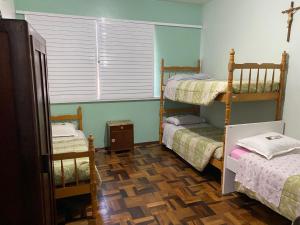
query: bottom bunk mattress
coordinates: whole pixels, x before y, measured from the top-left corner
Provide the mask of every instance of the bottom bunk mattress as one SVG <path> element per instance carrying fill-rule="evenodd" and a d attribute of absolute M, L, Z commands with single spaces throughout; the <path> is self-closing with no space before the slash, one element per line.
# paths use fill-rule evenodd
<path fill-rule="evenodd" d="M 53 154 L 57 154 L 71 152 L 84 152 L 88 151 L 88 144 L 87 140 L 82 131 L 76 129 L 76 135 L 71 137 L 52 137 L 53 150 Z M 89 157 L 85 157 L 76 159 L 77 170 L 79 181 L 83 182 L 84 181 L 89 181 L 90 177 Z M 66 160 L 63 160 L 64 176 L 64 180 L 65 184 L 71 184 L 76 182 L 75 173 L 75 164 L 74 159 L 70 159 Z M 62 182 L 61 161 L 54 161 L 54 181 L 56 186 L 61 186 Z M 96 167 L 96 174 L 99 182 L 100 180 L 100 176 Z"/>
<path fill-rule="evenodd" d="M 186 161 L 199 171 L 202 171 L 207 165 L 212 157 L 220 160 L 222 158 L 223 150 L 223 140 L 224 130 L 215 127 L 207 123 L 179 126 L 173 125 L 175 124 L 164 123 L 163 142 L 167 147 L 175 152 Z"/>
<path fill-rule="evenodd" d="M 235 185 L 237 191 L 245 194 L 252 198 L 257 200 L 264 204 L 288 219 L 293 220 L 300 215 L 300 156 L 299 152 L 296 152 L 281 156 L 276 157 L 270 160 L 268 160 L 254 153 L 244 152 L 238 159 L 235 157 L 238 161 L 239 166 L 237 171 Z"/>

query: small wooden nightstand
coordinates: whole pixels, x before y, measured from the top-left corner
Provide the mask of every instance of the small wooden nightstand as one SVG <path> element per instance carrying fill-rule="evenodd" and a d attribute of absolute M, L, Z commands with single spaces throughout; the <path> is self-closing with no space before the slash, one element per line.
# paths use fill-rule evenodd
<path fill-rule="evenodd" d="M 121 120 L 117 121 L 108 121 L 107 124 L 107 134 L 108 139 L 107 142 L 109 146 L 108 150 L 112 151 L 133 150 L 134 146 L 134 128 L 133 123 L 129 120 Z"/>

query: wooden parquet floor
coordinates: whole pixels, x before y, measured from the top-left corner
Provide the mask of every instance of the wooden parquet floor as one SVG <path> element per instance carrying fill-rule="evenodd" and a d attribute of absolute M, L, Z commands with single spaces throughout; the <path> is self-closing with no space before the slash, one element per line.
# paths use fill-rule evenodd
<path fill-rule="evenodd" d="M 141 146 L 135 148 L 134 152 L 114 153 L 111 155 L 98 152 L 96 161 L 103 181 L 100 202 L 100 210 L 105 225 L 148 225 L 160 224 L 163 225 L 223 225 L 227 224 L 240 225 L 257 224 L 280 225 L 291 224 L 290 222 L 261 204 L 241 194 L 236 193 L 225 196 L 220 195 L 220 184 L 218 181 L 218 177 L 213 169 L 208 169 L 202 173 L 199 173 L 193 169 L 172 152 L 158 145 L 154 144 L 153 145 Z"/>

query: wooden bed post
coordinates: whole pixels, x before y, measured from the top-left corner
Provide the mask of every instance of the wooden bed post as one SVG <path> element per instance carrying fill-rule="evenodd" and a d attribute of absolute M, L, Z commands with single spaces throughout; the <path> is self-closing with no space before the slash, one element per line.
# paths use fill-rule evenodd
<path fill-rule="evenodd" d="M 160 115 L 159 132 L 159 144 L 162 144 L 162 140 L 163 130 L 162 126 L 163 124 L 164 106 L 164 96 L 163 92 L 164 76 L 164 59 L 162 59 L 161 62 L 161 73 L 160 90 Z"/>
<path fill-rule="evenodd" d="M 82 109 L 80 105 L 77 109 L 78 123 L 79 123 L 78 126 L 79 130 L 83 131 L 82 116 Z"/>
<path fill-rule="evenodd" d="M 97 188 L 96 171 L 95 168 L 95 156 L 94 139 L 92 135 L 89 135 L 88 140 L 88 149 L 90 153 L 89 157 L 90 175 L 90 183 L 91 195 L 92 211 L 92 215 L 93 219 L 97 222 L 95 224 L 99 225 L 103 223 L 102 222 L 99 211 L 98 210 L 97 190 Z"/>
<path fill-rule="evenodd" d="M 231 49 L 230 54 L 229 62 L 228 67 L 228 85 L 226 94 L 225 111 L 225 125 L 224 138 L 223 155 L 224 157 L 225 142 L 226 130 L 226 126 L 230 124 L 231 114 L 232 98 L 233 80 L 233 75 L 235 60 L 234 61 L 235 53 L 234 49 Z"/>
<path fill-rule="evenodd" d="M 285 50 L 282 54 L 281 66 L 280 71 L 280 75 L 279 92 L 278 98 L 276 101 L 276 120 L 281 120 L 282 118 L 283 99 L 283 95 L 285 87 L 285 78 L 286 72 L 287 54 Z"/>
<path fill-rule="evenodd" d="M 233 90 L 233 74 L 235 61 L 234 63 L 235 52 L 234 49 L 231 49 L 230 53 L 230 57 L 228 67 L 228 85 L 226 94 L 226 98 L 225 121 L 225 125 L 229 125 L 230 124 L 231 108 L 232 88 Z"/>
<path fill-rule="evenodd" d="M 200 73 L 201 71 L 201 62 L 199 58 L 197 61 L 197 73 Z M 198 109 L 197 115 L 200 116 L 201 116 L 201 107 L 199 104 Z"/>

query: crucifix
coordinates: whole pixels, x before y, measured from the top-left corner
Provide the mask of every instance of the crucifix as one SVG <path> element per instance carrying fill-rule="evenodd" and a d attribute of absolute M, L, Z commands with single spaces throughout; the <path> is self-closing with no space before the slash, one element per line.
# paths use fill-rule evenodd
<path fill-rule="evenodd" d="M 284 11 L 281 12 L 284 14 L 288 14 L 288 19 L 287 24 L 288 22 L 288 27 L 287 42 L 291 41 L 290 40 L 291 31 L 293 19 L 293 17 L 296 12 L 296 11 L 300 10 L 300 7 L 294 7 L 294 3 L 292 0 L 290 8 Z"/>

